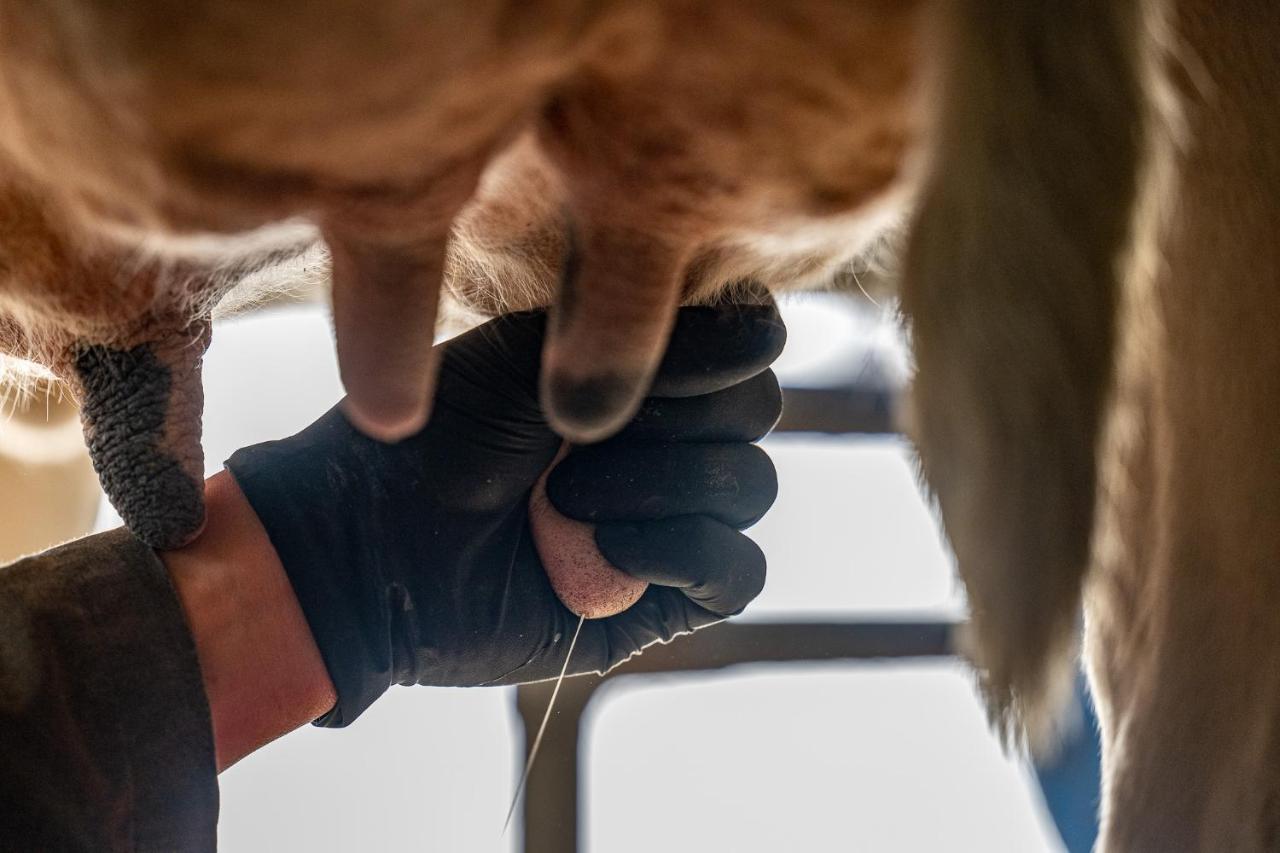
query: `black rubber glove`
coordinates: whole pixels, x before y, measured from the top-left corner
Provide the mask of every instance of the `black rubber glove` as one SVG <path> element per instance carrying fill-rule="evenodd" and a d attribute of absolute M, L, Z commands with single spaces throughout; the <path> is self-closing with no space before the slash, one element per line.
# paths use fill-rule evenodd
<path fill-rule="evenodd" d="M 544 422 L 538 403 L 538 376 L 545 317 L 541 312 L 511 315 L 490 322 L 446 344 L 431 421 L 419 434 L 392 446 L 362 437 L 336 408 L 293 438 L 242 449 L 227 464 L 279 553 L 337 691 L 337 705 L 316 724 L 336 727 L 349 724 L 393 683 L 458 686 L 531 682 L 557 676 L 579 618 L 558 601 L 534 549 L 528 517 L 529 492 L 562 445 Z M 618 616 L 585 622 L 571 661 L 570 672 L 606 671 L 655 641 L 665 641 L 738 612 L 763 588 L 765 558 L 739 530 L 757 521 L 776 498 L 776 474 L 766 454 L 753 444 L 778 420 L 781 397 L 769 364 L 780 351 L 786 334 L 774 305 L 683 309 L 653 393 L 633 423 L 611 441 L 572 450 L 549 477 L 547 493 L 561 514 L 597 524 L 597 545 L 613 565 L 652 584 L 637 603 Z"/>

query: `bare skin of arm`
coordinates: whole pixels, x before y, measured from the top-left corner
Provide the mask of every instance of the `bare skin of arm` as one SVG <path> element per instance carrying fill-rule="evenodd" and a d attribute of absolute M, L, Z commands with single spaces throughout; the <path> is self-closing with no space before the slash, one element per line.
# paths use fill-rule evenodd
<path fill-rule="evenodd" d="M 263 527 L 232 477 L 225 470 L 206 480 L 207 524 L 197 538 L 185 547 L 160 553 L 175 587 L 195 643 L 210 708 L 218 772 L 271 741 L 319 717 L 333 706 L 337 698 L 323 661 L 286 574 Z"/>

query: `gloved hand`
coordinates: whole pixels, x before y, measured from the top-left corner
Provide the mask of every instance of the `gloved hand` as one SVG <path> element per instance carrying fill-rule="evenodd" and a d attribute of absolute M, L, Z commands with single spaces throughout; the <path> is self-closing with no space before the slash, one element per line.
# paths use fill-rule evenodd
<path fill-rule="evenodd" d="M 450 686 L 513 684 L 556 677 L 579 619 L 556 598 L 532 540 L 528 503 L 532 487 L 557 454 L 562 442 L 547 426 L 538 403 L 538 377 L 545 316 L 538 311 L 498 318 L 445 344 L 432 418 L 420 433 L 392 446 L 369 440 L 352 428 L 337 408 L 292 438 L 242 449 L 227 466 L 261 520 L 292 583 L 338 695 L 336 706 L 316 724 L 348 725 L 393 683 Z M 628 428 L 602 444 L 572 449 L 550 475 L 546 491 L 559 513 L 596 524 L 596 545 L 612 565 L 651 584 L 637 603 L 623 613 L 583 624 L 569 672 L 604 672 L 653 642 L 667 640 L 741 611 L 764 585 L 765 557 L 739 530 L 757 521 L 776 498 L 776 476 L 767 455 L 752 443 L 771 429 L 781 411 L 778 384 L 768 366 L 780 351 L 786 335 L 775 307 L 771 305 L 683 309 L 651 397 Z"/>

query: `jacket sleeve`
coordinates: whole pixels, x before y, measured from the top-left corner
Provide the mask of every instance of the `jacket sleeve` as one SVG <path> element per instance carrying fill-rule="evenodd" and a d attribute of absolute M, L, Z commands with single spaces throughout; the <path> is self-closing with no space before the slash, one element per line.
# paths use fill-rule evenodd
<path fill-rule="evenodd" d="M 211 722 L 193 642 L 163 564 L 153 552 L 123 530 L 92 536 L 0 568 L 0 849 L 66 851 L 199 851 L 215 849 L 218 801 Z"/>

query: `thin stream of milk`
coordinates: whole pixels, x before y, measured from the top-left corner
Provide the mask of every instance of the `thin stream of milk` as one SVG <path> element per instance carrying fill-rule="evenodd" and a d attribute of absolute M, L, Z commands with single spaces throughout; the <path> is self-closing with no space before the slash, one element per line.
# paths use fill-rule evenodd
<path fill-rule="evenodd" d="M 502 837 L 506 832 L 518 803 L 541 745 L 543 736 L 558 695 L 562 683 L 565 677 L 579 635 L 586 616 L 580 616 L 579 622 L 575 630 L 565 659 L 528 756 L 521 778 L 515 792 L 502 829 Z"/>

